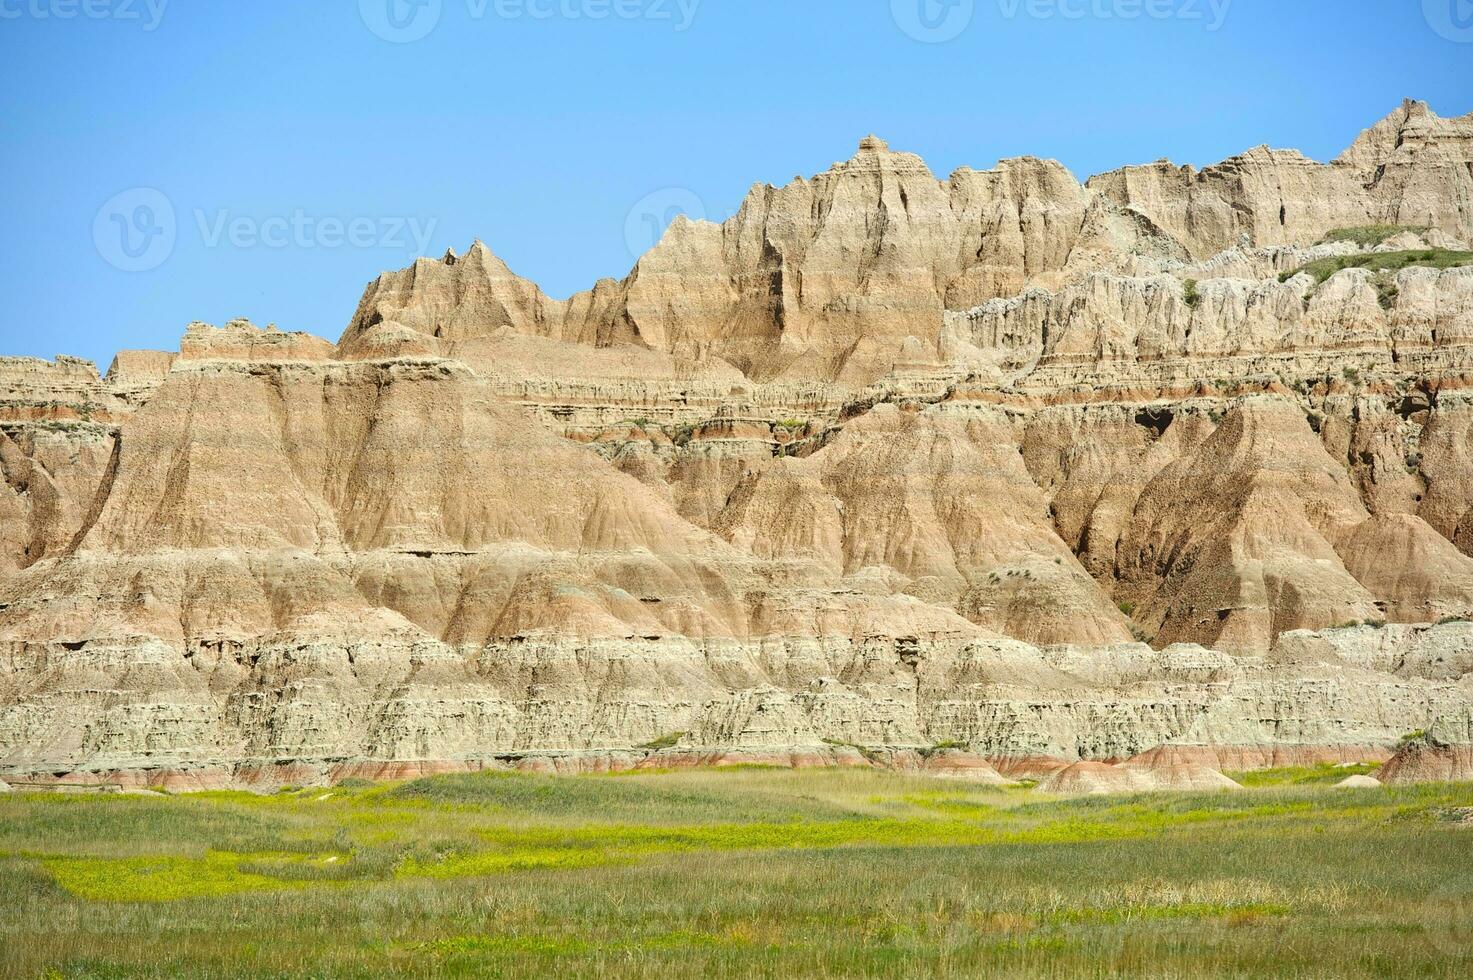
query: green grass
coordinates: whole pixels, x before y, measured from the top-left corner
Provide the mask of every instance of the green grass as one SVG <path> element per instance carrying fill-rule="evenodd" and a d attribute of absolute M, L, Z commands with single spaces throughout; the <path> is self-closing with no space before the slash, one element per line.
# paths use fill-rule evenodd
<path fill-rule="evenodd" d="M 312 857 L 290 854 L 249 854 L 209 851 L 198 857 L 170 855 L 118 858 L 86 857 L 48 857 L 41 860 L 58 884 L 77 897 L 97 901 L 169 901 L 186 898 L 213 897 L 243 893 L 306 886 L 315 876 L 301 873 L 326 868 L 342 859 L 340 855 L 328 854 Z"/>
<path fill-rule="evenodd" d="M 1070 976 L 1466 976 L 1473 972 L 1473 829 L 1448 818 L 1453 809 L 1473 805 L 1473 785 L 1398 787 L 1350 793 L 1323 784 L 1364 768 L 1313 767 L 1238 776 L 1256 785 L 1230 793 L 1053 798 L 1030 789 L 994 788 L 873 770 L 739 770 L 558 778 L 489 774 L 275 794 L 215 793 L 168 797 L 6 795 L 0 807 L 0 976 L 505 976 L 715 977 Z"/>
<path fill-rule="evenodd" d="M 1246 787 L 1322 785 L 1332 785 L 1352 775 L 1374 775 L 1379 768 L 1379 764 L 1361 764 L 1342 766 L 1331 764 L 1322 764 L 1314 766 L 1285 767 L 1228 774 L 1235 780 Z"/>
<path fill-rule="evenodd" d="M 640 747 L 646 749 L 656 751 L 673 747 L 678 744 L 680 740 L 687 733 L 679 732 L 673 732 L 659 737 L 644 744 Z"/>
<path fill-rule="evenodd" d="M 1281 274 L 1279 278 L 1282 283 L 1300 274 L 1310 274 L 1317 283 L 1323 283 L 1337 272 L 1351 268 L 1362 268 L 1374 273 L 1392 273 L 1408 267 L 1423 267 L 1443 269 L 1473 265 L 1473 253 L 1440 249 L 1428 249 L 1330 257 L 1312 262 L 1292 271 Z"/>

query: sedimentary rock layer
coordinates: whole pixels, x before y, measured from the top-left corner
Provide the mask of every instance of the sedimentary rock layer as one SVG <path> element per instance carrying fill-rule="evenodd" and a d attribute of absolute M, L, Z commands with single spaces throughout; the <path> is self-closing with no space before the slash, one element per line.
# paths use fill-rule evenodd
<path fill-rule="evenodd" d="M 0 769 L 15 774 L 83 772 L 181 786 L 525 765 L 562 770 L 729 758 L 938 767 L 979 778 L 1058 773 L 1059 783 L 1208 786 L 1209 770 L 1296 761 L 1387 758 L 1410 730 L 1470 731 L 1473 706 L 1473 337 L 1473 117 L 1444 120 L 1409 102 L 1328 165 L 1262 148 L 1201 171 L 1156 163 L 1077 182 L 1059 163 L 1026 158 L 937 180 L 919 159 L 868 137 L 852 160 L 782 188 L 758 186 L 724 225 L 678 221 L 626 279 L 556 302 L 479 244 L 374 280 L 338 343 L 246 323 L 189 326 L 178 353 L 122 352 L 104 377 L 85 361 L 0 359 Z"/>

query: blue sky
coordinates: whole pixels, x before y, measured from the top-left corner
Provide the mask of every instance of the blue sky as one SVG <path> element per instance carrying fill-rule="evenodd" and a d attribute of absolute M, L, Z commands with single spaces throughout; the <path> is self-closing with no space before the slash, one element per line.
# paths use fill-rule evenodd
<path fill-rule="evenodd" d="M 366 283 L 381 271 L 482 238 L 513 267 L 558 297 L 626 272 L 650 231 L 640 216 L 686 209 L 720 220 L 734 210 L 753 181 L 780 183 L 846 158 L 870 131 L 925 157 L 938 175 L 1022 153 L 1058 158 L 1080 176 L 1161 156 L 1202 165 L 1265 141 L 1328 160 L 1406 95 L 1426 99 L 1444 116 L 1473 111 L 1473 5 L 1464 0 L 567 0 L 397 0 L 0 0 L 0 286 L 0 354 L 73 354 L 107 363 L 117 348 L 174 348 L 187 322 L 244 316 L 337 339 Z"/>

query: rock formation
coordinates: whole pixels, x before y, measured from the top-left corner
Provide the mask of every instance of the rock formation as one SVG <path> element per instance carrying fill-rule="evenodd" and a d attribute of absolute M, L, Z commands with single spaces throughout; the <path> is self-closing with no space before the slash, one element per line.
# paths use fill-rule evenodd
<path fill-rule="evenodd" d="M 1045 777 L 1056 790 L 1222 786 L 1218 770 L 1315 761 L 1385 760 L 1410 730 L 1473 732 L 1473 344 L 1473 116 L 1447 120 L 1408 102 L 1329 164 L 1261 148 L 1200 171 L 1155 163 L 1078 181 L 1059 164 L 1027 157 L 937 180 L 920 160 L 869 136 L 851 160 L 781 188 L 758 186 L 723 225 L 679 220 L 627 276 L 559 302 L 517 275 L 480 243 L 375 279 L 338 342 L 244 323 L 190 325 L 177 353 L 121 352 L 105 376 L 77 359 L 0 361 L 0 773 L 184 788 L 520 766 L 559 772 L 746 759 L 808 764 L 880 764 L 990 782 Z"/>
<path fill-rule="evenodd" d="M 1379 771 L 1380 781 L 1387 784 L 1399 784 L 1444 781 L 1473 781 L 1473 729 L 1440 718 L 1431 730 L 1415 732 L 1403 739 L 1397 752 Z"/>

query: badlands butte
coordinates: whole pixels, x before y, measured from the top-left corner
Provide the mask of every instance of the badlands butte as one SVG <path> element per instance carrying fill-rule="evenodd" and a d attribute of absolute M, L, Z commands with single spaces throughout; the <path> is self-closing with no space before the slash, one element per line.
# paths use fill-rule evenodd
<path fill-rule="evenodd" d="M 1328 164 L 1263 146 L 1201 170 L 1158 161 L 1079 181 L 1057 162 L 1027 157 L 938 179 L 919 158 L 867 137 L 849 161 L 782 187 L 757 185 L 723 225 L 678 219 L 627 277 L 552 300 L 481 244 L 378 277 L 337 342 L 246 324 L 190 325 L 177 353 L 123 351 L 103 377 L 85 360 L 0 360 L 0 778 L 205 787 L 515 766 L 564 771 L 738 760 L 920 767 L 983 779 L 1045 775 L 1122 786 L 1213 784 L 1219 770 L 1306 762 L 1395 760 L 1386 778 L 1473 778 L 1473 123 L 1408 101 Z"/>

